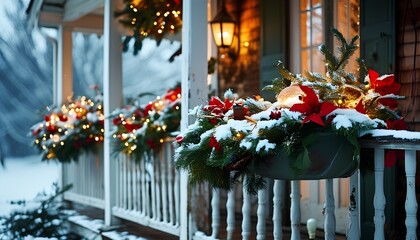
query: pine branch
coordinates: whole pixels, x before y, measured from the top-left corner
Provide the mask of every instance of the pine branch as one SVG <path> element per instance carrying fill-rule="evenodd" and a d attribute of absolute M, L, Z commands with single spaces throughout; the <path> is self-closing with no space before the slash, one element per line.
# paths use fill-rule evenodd
<path fill-rule="evenodd" d="M 285 67 L 283 62 L 279 61 L 277 65 L 277 68 L 281 77 L 292 82 L 292 83 L 297 82 L 301 82 L 301 81 L 296 75 L 292 73 L 288 70 Z"/>

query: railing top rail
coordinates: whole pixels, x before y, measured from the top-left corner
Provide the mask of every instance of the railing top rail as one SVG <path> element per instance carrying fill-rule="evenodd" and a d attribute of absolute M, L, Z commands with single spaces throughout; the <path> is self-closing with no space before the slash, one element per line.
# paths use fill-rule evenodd
<path fill-rule="evenodd" d="M 362 132 L 359 141 L 362 147 L 373 148 L 401 149 L 408 150 L 420 150 L 420 132 L 407 131 L 395 130 L 378 129 L 376 130 L 370 130 Z"/>

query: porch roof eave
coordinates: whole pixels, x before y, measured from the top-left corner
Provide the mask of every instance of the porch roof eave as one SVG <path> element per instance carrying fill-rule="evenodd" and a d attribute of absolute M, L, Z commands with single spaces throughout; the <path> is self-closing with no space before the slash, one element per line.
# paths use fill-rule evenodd
<path fill-rule="evenodd" d="M 61 0 L 61 3 L 57 3 L 58 0 L 31 0 L 31 1 L 26 11 L 28 16 L 28 27 L 30 30 L 37 27 L 41 27 L 56 28 L 60 26 L 68 27 L 78 32 L 92 33 L 103 34 L 103 0 L 74 0 L 67 2 L 65 0 Z M 55 4 L 51 3 L 55 1 Z"/>

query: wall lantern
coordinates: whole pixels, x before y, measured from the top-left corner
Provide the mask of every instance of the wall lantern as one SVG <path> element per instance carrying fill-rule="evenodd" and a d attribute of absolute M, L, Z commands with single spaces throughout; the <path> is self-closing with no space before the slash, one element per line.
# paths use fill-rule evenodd
<path fill-rule="evenodd" d="M 235 25 L 236 23 L 229 13 L 227 11 L 222 1 L 221 7 L 215 16 L 210 22 L 213 36 L 215 42 L 217 46 L 223 48 L 227 48 L 231 46 L 234 38 Z"/>

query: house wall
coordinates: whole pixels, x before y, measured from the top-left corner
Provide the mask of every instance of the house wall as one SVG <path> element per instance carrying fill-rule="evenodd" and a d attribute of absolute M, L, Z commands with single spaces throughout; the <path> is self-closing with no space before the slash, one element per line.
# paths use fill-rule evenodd
<path fill-rule="evenodd" d="M 226 0 L 225 2 L 228 12 L 238 21 L 239 31 L 239 41 L 236 41 L 230 49 L 220 49 L 218 62 L 219 86 L 220 91 L 218 95 L 222 95 L 227 89 L 231 89 L 241 97 L 251 96 L 260 94 L 259 80 L 260 62 L 260 52 L 259 48 L 260 42 L 260 24 L 259 1 L 251 0 Z"/>
<path fill-rule="evenodd" d="M 396 39 L 397 43 L 396 50 L 396 80 L 402 84 L 400 94 L 407 97 L 407 99 L 400 102 L 400 108 L 405 119 L 409 125 L 410 130 L 420 131 L 420 66 L 420 1 L 408 0 L 397 1 L 396 27 L 397 35 Z"/>

